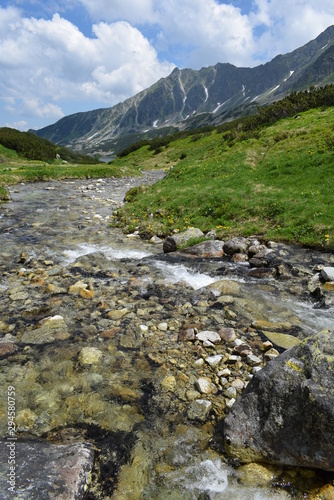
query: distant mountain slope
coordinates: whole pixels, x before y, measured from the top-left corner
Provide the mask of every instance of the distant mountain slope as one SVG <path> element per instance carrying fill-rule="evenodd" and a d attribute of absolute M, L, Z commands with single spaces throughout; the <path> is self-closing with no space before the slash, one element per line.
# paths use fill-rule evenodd
<path fill-rule="evenodd" d="M 112 107 L 74 114 L 63 118 L 54 124 L 39 130 L 34 133 L 51 141 L 85 153 L 116 153 L 139 139 L 167 134 L 172 130 L 191 128 L 222 122 L 229 118 L 252 113 L 261 105 L 280 99 L 293 91 L 308 89 L 311 85 L 320 86 L 334 82 L 334 26 L 330 26 L 314 40 L 288 54 L 275 57 L 272 61 L 254 68 L 238 68 L 231 64 L 221 63 L 197 71 L 189 69 L 175 69 L 168 77 L 163 78 L 147 89 L 119 104 Z"/>

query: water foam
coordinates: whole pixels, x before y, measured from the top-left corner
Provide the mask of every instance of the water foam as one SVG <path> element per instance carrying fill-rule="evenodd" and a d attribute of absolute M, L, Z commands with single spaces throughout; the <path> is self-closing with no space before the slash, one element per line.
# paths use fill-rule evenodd
<path fill-rule="evenodd" d="M 181 264 L 170 264 L 162 262 L 155 262 L 155 267 L 161 271 L 163 275 L 167 282 L 174 284 L 182 282 L 190 286 L 196 290 L 209 285 L 219 279 L 218 277 L 213 278 L 209 275 L 193 271 L 185 266 Z"/>
<path fill-rule="evenodd" d="M 102 252 L 108 259 L 113 260 L 119 260 L 125 258 L 131 259 L 138 260 L 142 259 L 151 255 L 151 253 L 143 251 L 132 249 L 119 249 L 114 247 L 108 246 L 102 246 L 93 244 L 89 244 L 83 243 L 73 249 L 68 249 L 63 252 L 65 264 L 70 264 L 79 258 L 86 255 L 98 252 Z"/>

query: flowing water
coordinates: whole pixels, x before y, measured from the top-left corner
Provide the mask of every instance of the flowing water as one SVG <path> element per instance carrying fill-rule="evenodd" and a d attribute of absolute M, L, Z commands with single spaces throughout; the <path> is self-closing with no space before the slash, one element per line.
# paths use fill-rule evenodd
<path fill-rule="evenodd" d="M 168 258 L 162 254 L 162 246 L 127 237 L 109 225 L 111 213 L 122 201 L 127 189 L 144 181 L 136 179 L 50 182 L 16 186 L 11 193 L 12 201 L 0 208 L 1 258 L 1 340 L 17 347 L 0 361 L 1 386 L 15 386 L 18 436 L 62 441 L 64 437 L 92 441 L 98 450 L 92 481 L 85 498 L 202 499 L 244 499 L 249 500 L 303 498 L 308 487 L 305 477 L 297 472 L 275 470 L 271 480 L 259 487 L 243 480 L 240 471 L 225 456 L 222 442 L 221 425 L 226 406 L 220 386 L 218 393 L 205 397 L 213 406 L 206 419 L 192 418 L 189 408 L 199 394 L 194 389 L 198 376 L 217 376 L 198 361 L 205 351 L 197 344 L 177 342 L 179 331 L 185 323 L 207 330 L 216 330 L 222 325 L 235 327 L 252 335 L 251 321 L 255 320 L 294 324 L 294 334 L 300 338 L 332 325 L 333 308 L 315 309 L 311 298 L 271 278 L 260 280 L 245 277 L 242 265 L 234 267 L 221 259 L 201 260 Z M 221 279 L 238 287 L 238 292 L 229 294 L 221 302 L 212 285 Z M 144 183 L 154 182 L 163 176 L 158 172 L 145 175 Z M 248 379 L 251 374 L 248 367 L 239 367 L 238 376 Z M 210 354 L 225 354 L 224 346 L 206 350 Z M 4 416 L 0 423 L 1 436 L 5 438 L 7 423 Z M 46 329 L 50 318 L 59 326 Z M 6 414 L 5 403 L 1 401 L 2 416 Z M 20 498 L 30 498 L 22 489 Z"/>

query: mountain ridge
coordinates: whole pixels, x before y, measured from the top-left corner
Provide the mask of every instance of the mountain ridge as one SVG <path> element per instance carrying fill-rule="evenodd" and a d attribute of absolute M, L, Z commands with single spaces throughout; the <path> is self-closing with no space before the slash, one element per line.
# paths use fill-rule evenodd
<path fill-rule="evenodd" d="M 106 155 L 116 154 L 130 144 L 140 139 L 166 135 L 174 131 L 217 124 L 242 115 L 254 113 L 258 107 L 280 99 L 292 92 L 330 83 L 334 83 L 334 26 L 330 26 L 315 39 L 285 55 L 278 55 L 270 61 L 252 68 L 237 67 L 229 63 L 218 63 L 214 66 L 204 67 L 199 70 L 175 68 L 168 76 L 159 80 L 148 88 L 112 107 L 77 113 L 64 117 L 56 123 L 33 132 L 57 144 L 60 144 L 79 152 Z"/>

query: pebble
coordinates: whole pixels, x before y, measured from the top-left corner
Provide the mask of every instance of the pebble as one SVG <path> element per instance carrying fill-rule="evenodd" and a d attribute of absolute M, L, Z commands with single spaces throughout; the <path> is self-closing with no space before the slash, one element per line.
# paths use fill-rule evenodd
<path fill-rule="evenodd" d="M 196 387 L 201 394 L 215 394 L 218 390 L 216 386 L 212 382 L 210 379 L 201 377 L 202 378 L 197 379 L 196 383 Z"/>
<path fill-rule="evenodd" d="M 196 335 L 196 339 L 201 341 L 204 342 L 210 342 L 212 346 L 212 344 L 217 344 L 221 342 L 221 338 L 219 334 L 217 332 L 213 331 L 202 331 L 197 334 Z"/>
<path fill-rule="evenodd" d="M 207 363 L 213 368 L 214 368 L 219 365 L 223 357 L 223 355 L 216 355 L 212 356 L 205 358 L 206 363 Z"/>

